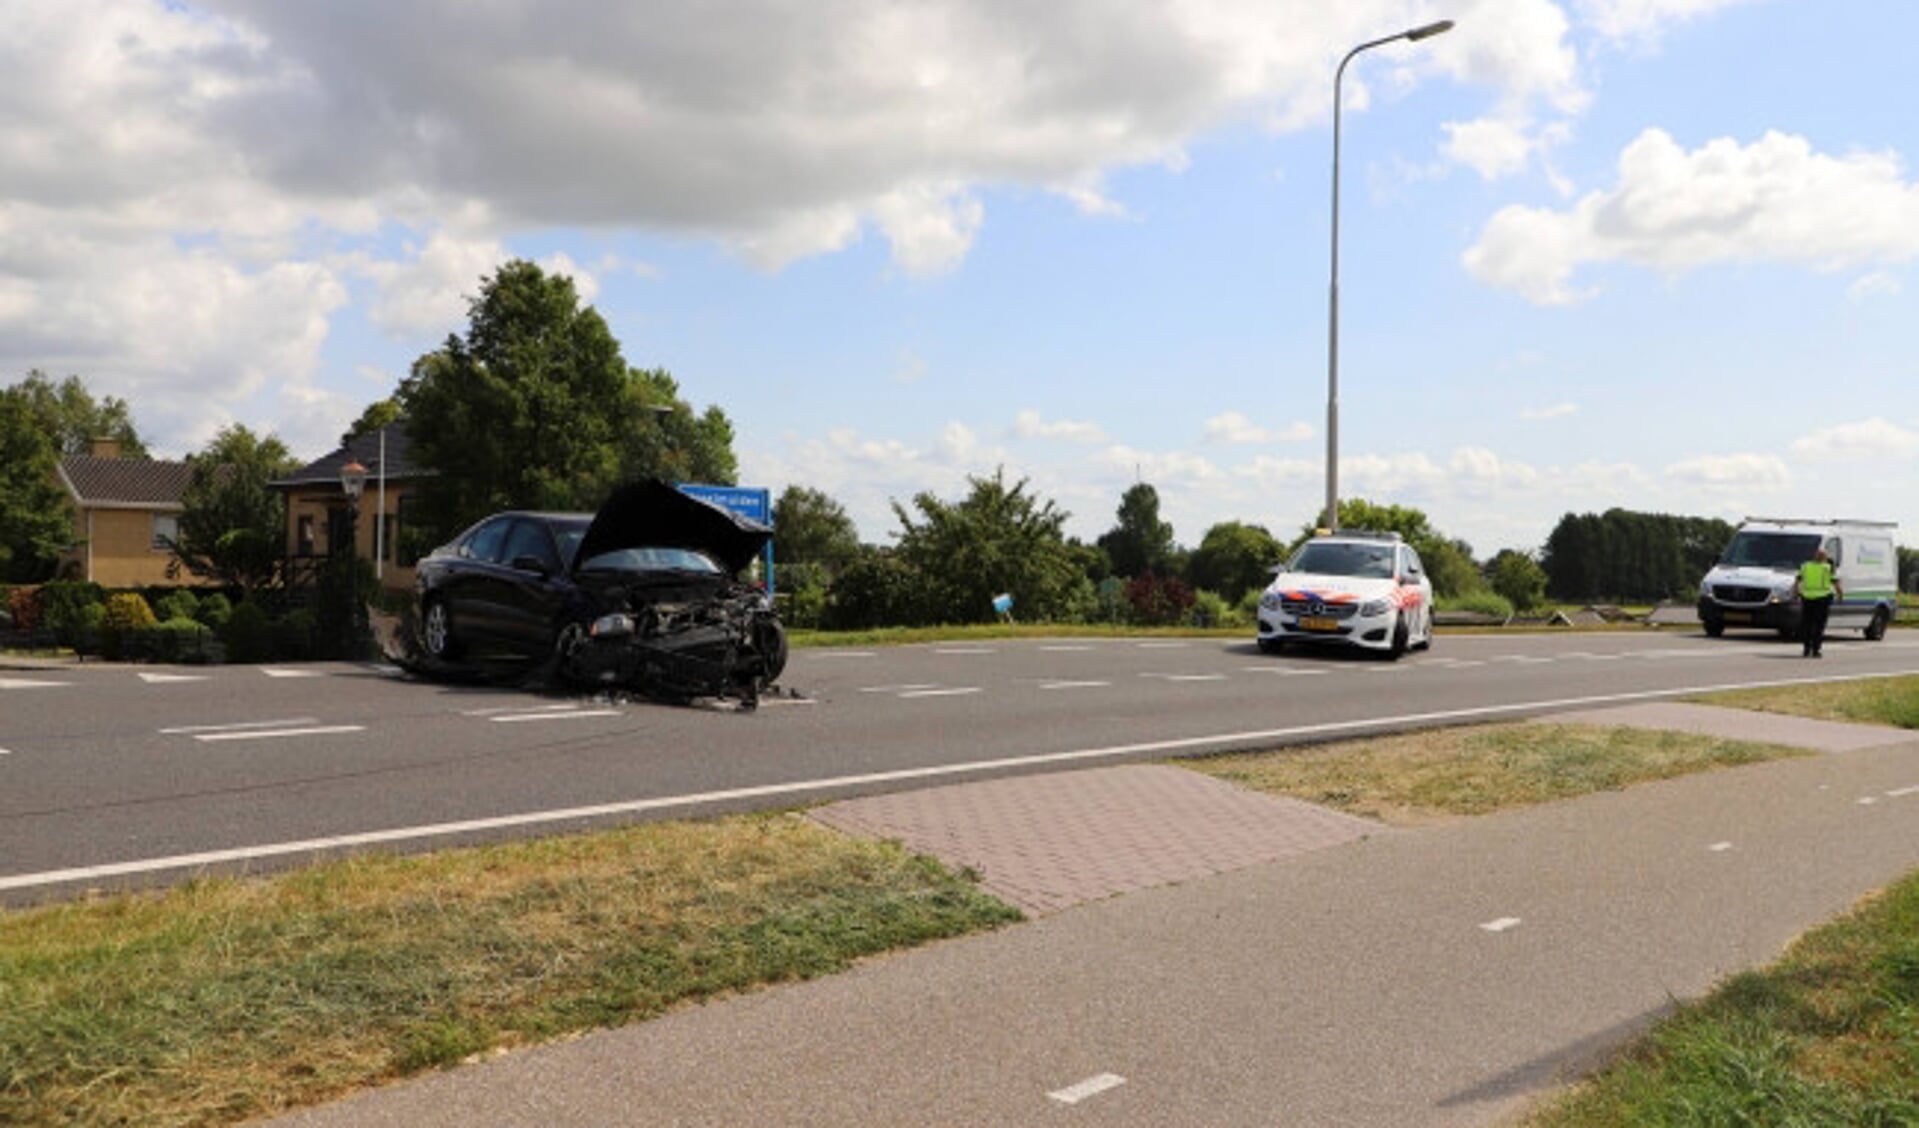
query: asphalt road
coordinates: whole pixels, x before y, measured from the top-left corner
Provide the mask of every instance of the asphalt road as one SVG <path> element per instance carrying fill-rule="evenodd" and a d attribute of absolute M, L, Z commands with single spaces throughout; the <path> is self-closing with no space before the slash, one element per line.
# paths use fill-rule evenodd
<path fill-rule="evenodd" d="M 265 868 L 366 845 L 412 849 L 597 823 L 766 807 L 955 780 L 1235 748 L 1279 746 L 1385 729 L 1511 717 L 1732 686 L 1919 672 L 1919 637 L 1896 631 L 1879 644 L 1838 637 L 1818 663 L 1798 658 L 1798 647 L 1761 636 L 1722 639 L 1650 633 L 1442 637 L 1432 651 L 1395 663 L 1331 654 L 1263 656 L 1249 643 L 1208 640 L 1028 640 L 856 650 L 797 650 L 784 680 L 791 692 L 751 714 L 419 681 L 391 669 L 334 664 L 184 668 L 92 666 L 0 671 L 0 897 L 16 902 L 69 894 L 79 888 L 178 879 L 203 866 Z"/>

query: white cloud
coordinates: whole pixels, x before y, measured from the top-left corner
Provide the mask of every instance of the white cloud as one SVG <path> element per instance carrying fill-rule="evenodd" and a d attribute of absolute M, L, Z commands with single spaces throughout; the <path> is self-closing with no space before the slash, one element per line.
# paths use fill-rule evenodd
<path fill-rule="evenodd" d="M 1905 428 L 1878 417 L 1863 421 L 1826 427 L 1794 441 L 1790 450 L 1797 457 L 1811 461 L 1881 461 L 1891 458 L 1905 458 L 1919 452 L 1919 431 Z"/>
<path fill-rule="evenodd" d="M 1497 212 L 1462 261 L 1481 282 L 1514 290 L 1538 304 L 1568 304 L 1592 293 L 1571 286 L 1572 274 L 1583 265 L 1618 261 L 1674 274 L 1709 265 L 1733 262 L 1776 262 L 1827 270 L 1910 261 L 1919 255 L 1919 186 L 1906 181 L 1896 154 L 1856 152 L 1842 157 L 1816 153 L 1804 138 L 1771 131 L 1748 146 L 1722 138 L 1687 153 L 1663 130 L 1642 132 L 1620 155 L 1618 184 L 1612 191 L 1591 193 L 1565 212 L 1515 205 Z"/>
<path fill-rule="evenodd" d="M 1448 158 L 1472 169 L 1484 179 L 1492 180 L 1519 173 L 1527 167 L 1535 145 L 1523 122 L 1496 118 L 1484 118 L 1475 121 L 1447 123 L 1443 126 L 1447 138 L 1442 150 Z"/>
<path fill-rule="evenodd" d="M 1523 420 L 1534 421 L 1542 421 L 1570 417 L 1578 412 L 1580 405 L 1570 402 L 1563 402 L 1546 406 L 1521 409 L 1520 416 Z"/>
<path fill-rule="evenodd" d="M 1311 425 L 1302 421 L 1294 421 L 1276 429 L 1257 424 L 1241 412 L 1229 410 L 1206 420 L 1204 427 L 1204 441 L 1213 444 L 1260 444 L 1276 442 L 1295 442 L 1311 439 L 1315 432 Z"/>
<path fill-rule="evenodd" d="M 1577 9 L 1583 22 L 1610 39 L 1650 42 L 1675 24 L 1699 18 L 1722 9 L 1753 1 L 1751 0 L 1578 0 Z"/>
<path fill-rule="evenodd" d="M 1048 422 L 1036 410 L 1024 409 L 1017 414 L 1012 431 L 1017 437 L 1049 439 L 1073 443 L 1097 443 L 1105 441 L 1106 437 L 1102 428 L 1093 422 L 1060 420 Z"/>
<path fill-rule="evenodd" d="M 1792 475 L 1784 461 L 1775 455 L 1742 453 L 1722 456 L 1699 456 L 1672 464 L 1664 468 L 1666 477 L 1681 484 L 1713 491 L 1742 490 L 1761 492 L 1775 492 L 1791 485 Z"/>
<path fill-rule="evenodd" d="M 402 260 L 373 260 L 361 255 L 353 260 L 353 270 L 375 282 L 377 293 L 367 309 L 370 321 L 394 336 L 440 336 L 460 330 L 468 320 L 467 300 L 479 294 L 482 282 L 512 256 L 499 241 L 489 238 L 461 238 L 442 231 L 434 233 L 423 248 L 408 248 L 411 256 Z M 582 303 L 591 303 L 599 291 L 596 277 L 561 252 L 539 260 L 538 265 L 549 274 L 569 276 Z"/>
<path fill-rule="evenodd" d="M 1860 303 L 1883 297 L 1895 297 L 1903 293 L 1903 284 L 1899 276 L 1890 271 L 1880 270 L 1862 276 L 1848 287 L 1846 294 L 1849 301 Z"/>

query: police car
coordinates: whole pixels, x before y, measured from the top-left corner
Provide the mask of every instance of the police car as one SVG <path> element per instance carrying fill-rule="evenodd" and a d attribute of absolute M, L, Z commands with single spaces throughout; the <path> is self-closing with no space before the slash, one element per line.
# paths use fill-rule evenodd
<path fill-rule="evenodd" d="M 1396 534 L 1346 531 L 1312 538 L 1278 571 L 1259 602 L 1257 643 L 1262 651 L 1275 654 L 1288 645 L 1340 645 L 1384 652 L 1395 660 L 1408 649 L 1426 649 L 1432 642 L 1432 585 L 1416 552 Z"/>

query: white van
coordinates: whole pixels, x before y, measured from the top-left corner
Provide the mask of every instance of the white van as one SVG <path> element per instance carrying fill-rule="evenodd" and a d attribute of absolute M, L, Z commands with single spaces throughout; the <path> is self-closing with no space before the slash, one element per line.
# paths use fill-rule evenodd
<path fill-rule="evenodd" d="M 1708 636 L 1719 637 L 1727 627 L 1772 628 L 1787 638 L 1797 635 L 1802 608 L 1792 589 L 1799 567 L 1822 546 L 1832 561 L 1844 595 L 1832 607 L 1828 629 L 1861 629 L 1868 640 L 1880 640 L 1896 614 L 1897 558 L 1893 537 L 1896 523 L 1853 520 L 1749 518 L 1742 523 L 1719 560 L 1701 582 L 1696 610 Z"/>

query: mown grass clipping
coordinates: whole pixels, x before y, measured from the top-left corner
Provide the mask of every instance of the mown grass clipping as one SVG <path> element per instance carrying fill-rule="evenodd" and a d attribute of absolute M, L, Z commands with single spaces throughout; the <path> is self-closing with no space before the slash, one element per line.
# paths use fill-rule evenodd
<path fill-rule="evenodd" d="M 666 824 L 416 857 L 373 856 L 263 879 L 205 880 L 159 894 L 121 896 L 0 914 L 0 1123 L 192 1125 L 238 1123 L 498 1049 L 645 1018 L 694 999 L 838 971 L 862 956 L 999 925 L 1020 915 L 933 862 L 892 845 L 855 841 L 788 814 Z"/>

